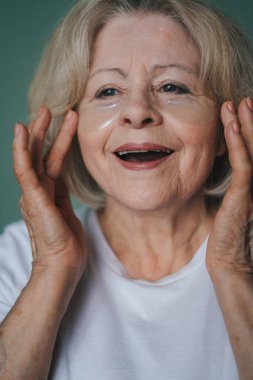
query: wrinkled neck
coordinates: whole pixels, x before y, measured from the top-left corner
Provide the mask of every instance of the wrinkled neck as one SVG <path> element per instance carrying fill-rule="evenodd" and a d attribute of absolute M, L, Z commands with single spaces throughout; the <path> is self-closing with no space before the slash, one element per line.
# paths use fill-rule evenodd
<path fill-rule="evenodd" d="M 195 197 L 183 207 L 165 207 L 160 209 L 145 211 L 131 210 L 109 198 L 106 207 L 98 213 L 98 218 L 106 238 L 116 255 L 126 268 L 130 277 L 135 278 L 144 278 L 150 280 L 156 280 L 179 270 L 190 261 L 194 254 L 206 238 L 210 230 L 213 218 L 207 211 L 205 205 L 204 198 L 200 197 Z"/>

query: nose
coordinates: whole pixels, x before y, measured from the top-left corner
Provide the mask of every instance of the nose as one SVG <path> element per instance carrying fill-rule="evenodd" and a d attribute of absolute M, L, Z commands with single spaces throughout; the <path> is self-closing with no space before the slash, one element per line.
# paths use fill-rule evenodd
<path fill-rule="evenodd" d="M 142 95 L 134 96 L 129 96 L 121 110 L 119 117 L 119 122 L 121 126 L 138 129 L 149 126 L 159 126 L 162 122 L 162 116 L 153 106 L 149 100 Z"/>

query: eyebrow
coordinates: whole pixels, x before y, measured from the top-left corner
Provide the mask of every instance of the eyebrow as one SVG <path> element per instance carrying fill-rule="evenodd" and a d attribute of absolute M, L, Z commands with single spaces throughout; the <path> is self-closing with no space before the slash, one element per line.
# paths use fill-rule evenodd
<path fill-rule="evenodd" d="M 95 76 L 96 75 L 103 72 L 116 72 L 122 76 L 125 77 L 127 77 L 127 73 L 123 70 L 119 68 L 115 67 L 116 68 L 103 68 L 95 70 L 95 71 L 88 76 L 88 80 Z"/>
<path fill-rule="evenodd" d="M 198 72 L 187 66 L 183 64 L 176 63 L 172 63 L 172 64 L 163 65 L 159 65 L 157 64 L 151 67 L 151 73 L 155 73 L 156 71 L 165 70 L 169 68 L 175 68 L 186 72 L 192 75 L 197 76 L 198 76 Z M 110 68 L 101 68 L 96 70 L 88 76 L 88 80 L 95 76 L 96 75 L 103 72 L 115 72 L 125 78 L 127 77 L 127 73 L 123 70 L 117 67 L 114 67 Z"/>
<path fill-rule="evenodd" d="M 196 76 L 198 75 L 198 71 L 196 70 L 194 70 L 190 67 L 186 65 L 177 63 L 171 63 L 173 64 L 161 65 L 156 65 L 152 66 L 151 71 L 151 72 L 155 72 L 160 70 L 164 70 L 170 68 L 175 68 L 179 69 L 188 73 Z"/>

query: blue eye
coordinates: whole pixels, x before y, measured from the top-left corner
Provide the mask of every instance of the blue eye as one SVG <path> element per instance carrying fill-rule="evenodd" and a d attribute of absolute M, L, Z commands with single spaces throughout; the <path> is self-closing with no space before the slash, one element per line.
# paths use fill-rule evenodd
<path fill-rule="evenodd" d="M 190 90 L 187 88 L 183 86 L 175 85 L 177 84 L 167 83 L 161 87 L 161 91 L 167 93 L 182 94 L 186 94 L 190 93 Z"/>
<path fill-rule="evenodd" d="M 100 98 L 111 97 L 116 96 L 118 92 L 116 89 L 112 88 L 107 88 L 105 89 L 104 89 L 100 91 L 96 94 L 96 98 Z"/>

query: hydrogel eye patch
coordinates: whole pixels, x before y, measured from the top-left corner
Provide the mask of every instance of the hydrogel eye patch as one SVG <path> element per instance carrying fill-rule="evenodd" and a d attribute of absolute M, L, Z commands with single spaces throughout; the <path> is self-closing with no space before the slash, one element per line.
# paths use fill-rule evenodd
<path fill-rule="evenodd" d="M 148 101 L 146 105 L 147 109 L 147 116 L 149 113 L 149 108 L 151 117 L 152 117 L 152 112 L 157 112 L 161 115 L 163 119 L 162 123 L 166 123 L 166 120 L 173 120 L 180 124 L 181 121 L 183 127 L 205 127 L 215 122 L 217 118 L 217 114 L 214 102 L 208 97 L 201 95 L 194 95 L 190 94 L 178 95 L 165 96 L 161 95 Z M 82 104 L 81 111 L 83 114 L 83 118 L 86 122 L 83 127 L 87 129 L 87 131 L 96 131 L 114 127 L 115 128 L 120 126 L 122 112 L 131 121 L 131 113 L 127 116 L 128 108 L 130 112 L 130 107 L 134 107 L 132 101 L 130 102 L 128 97 L 122 98 L 112 99 L 109 98 L 105 100 L 97 100 L 88 104 Z"/>

